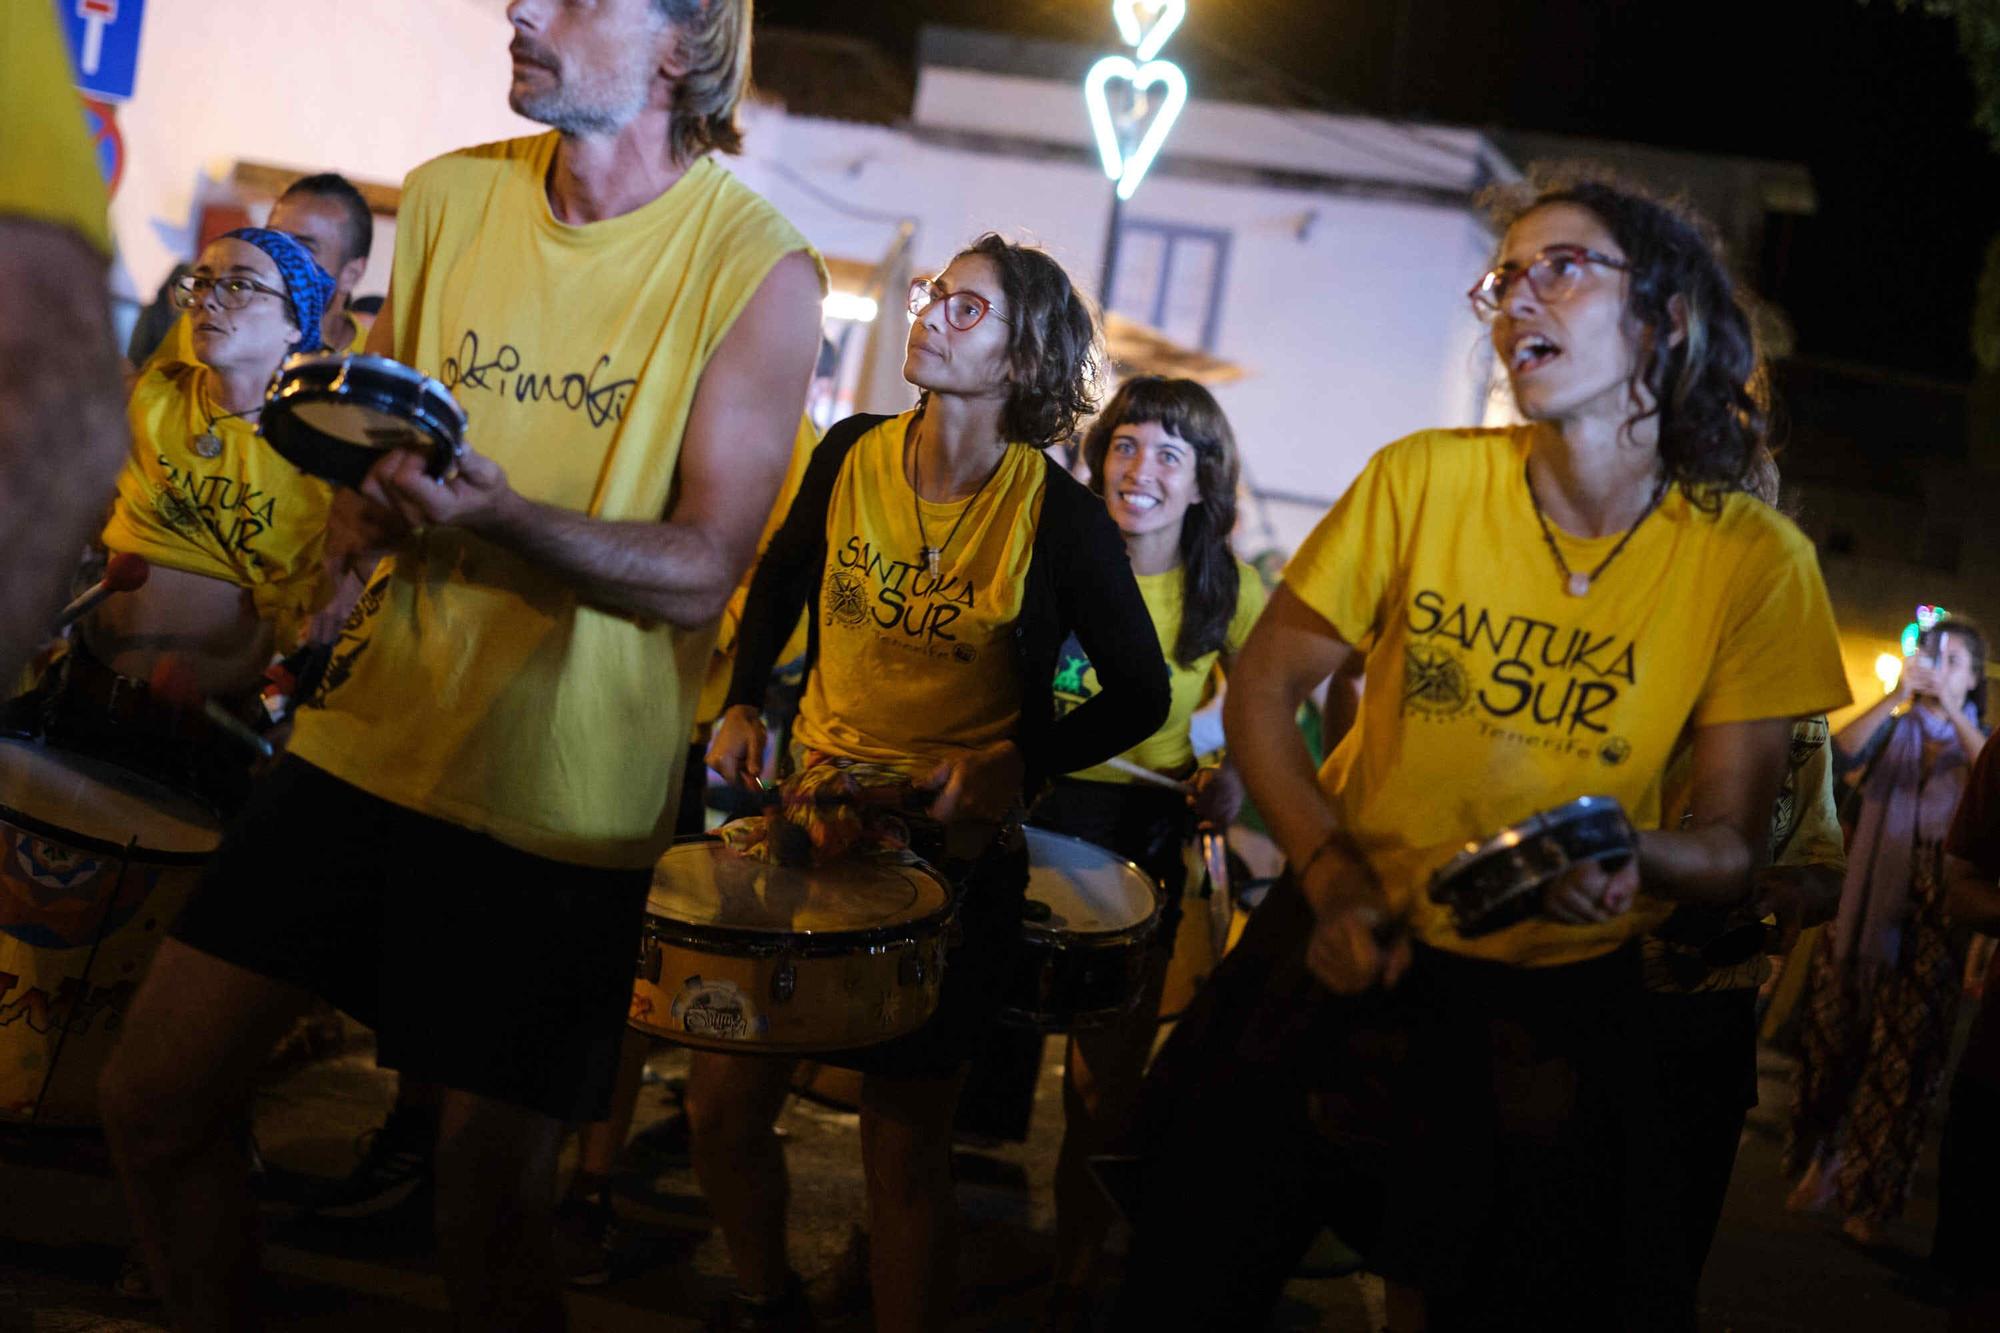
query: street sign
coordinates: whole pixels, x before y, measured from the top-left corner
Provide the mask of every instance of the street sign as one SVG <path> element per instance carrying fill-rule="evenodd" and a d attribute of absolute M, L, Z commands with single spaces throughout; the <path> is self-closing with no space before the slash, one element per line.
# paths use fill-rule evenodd
<path fill-rule="evenodd" d="M 43 0 L 54 3 L 69 43 L 78 87 L 92 97 L 109 100 L 129 100 L 134 93 L 144 0 Z"/>

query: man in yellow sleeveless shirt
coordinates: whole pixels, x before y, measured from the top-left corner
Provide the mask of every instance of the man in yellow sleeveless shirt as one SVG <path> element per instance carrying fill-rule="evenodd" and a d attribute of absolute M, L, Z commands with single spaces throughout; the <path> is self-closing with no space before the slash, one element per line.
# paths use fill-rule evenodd
<path fill-rule="evenodd" d="M 0 565 L 0 679 L 10 679 L 42 638 L 61 604 L 64 582 L 98 521 L 126 446 L 119 373 L 112 348 L 106 272 L 111 245 L 104 185 L 89 140 L 53 11 L 46 2 L 0 6 L 0 292 L 0 362 L 8 371 L 0 380 L 0 530 L 8 534 L 9 558 Z"/>
<path fill-rule="evenodd" d="M 554 132 L 451 154 L 413 171 L 404 188 L 390 298 L 369 343 L 450 385 L 470 414 L 473 449 L 450 479 L 433 482 L 414 453 L 385 456 L 344 509 L 387 550 L 343 631 L 319 706 L 303 710 L 287 758 L 255 794 L 137 996 L 102 1086 L 106 1123 L 156 1280 L 183 1327 L 238 1327 L 252 1322 L 255 1263 L 237 1124 L 262 1050 L 316 993 L 376 1027 L 380 1062 L 445 1087 L 437 1163 L 440 1251 L 458 1319 L 477 1329 L 559 1329 L 566 1323 L 549 1247 L 556 1151 L 564 1125 L 606 1112 L 651 866 L 670 836 L 690 721 L 718 616 L 748 561 L 788 460 L 816 351 L 823 271 L 801 236 L 709 156 L 739 147 L 734 111 L 748 77 L 749 0 L 513 0 L 511 106 Z"/>

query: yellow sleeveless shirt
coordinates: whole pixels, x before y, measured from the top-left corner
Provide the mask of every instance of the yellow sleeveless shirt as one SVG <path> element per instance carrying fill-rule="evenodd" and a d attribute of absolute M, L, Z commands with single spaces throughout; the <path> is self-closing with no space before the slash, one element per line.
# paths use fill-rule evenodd
<path fill-rule="evenodd" d="M 451 387 L 469 415 L 469 443 L 498 462 L 523 497 L 609 520 L 662 520 L 671 503 L 683 431 L 704 366 L 761 283 L 782 256 L 811 247 L 777 211 L 706 157 L 661 196 L 632 213 L 579 227 L 553 218 L 544 187 L 558 137 L 548 134 L 460 151 L 421 166 L 407 178 L 398 221 L 392 310 L 396 356 Z M 683 631 L 582 605 L 567 581 L 459 528 L 432 528 L 413 538 L 379 566 L 337 645 L 321 705 L 302 711 L 290 749 L 305 760 L 388 801 L 483 832 L 536 855 L 608 868 L 650 866 L 670 839 L 686 743 L 715 630 Z"/>

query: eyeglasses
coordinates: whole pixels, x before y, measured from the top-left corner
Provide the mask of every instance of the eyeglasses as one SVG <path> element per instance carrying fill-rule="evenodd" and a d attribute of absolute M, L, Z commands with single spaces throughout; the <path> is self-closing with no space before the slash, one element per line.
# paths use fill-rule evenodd
<path fill-rule="evenodd" d="M 255 294 L 265 294 L 284 300 L 286 293 L 249 279 L 240 277 L 206 278 L 187 274 L 174 282 L 171 291 L 172 304 L 183 310 L 194 309 L 201 301 L 204 293 L 213 288 L 218 304 L 225 310 L 241 310 L 249 304 Z"/>
<path fill-rule="evenodd" d="M 1569 298 L 1578 288 L 1591 265 L 1629 272 L 1630 263 L 1581 246 L 1563 244 L 1549 246 L 1537 253 L 1525 267 L 1512 263 L 1501 264 L 1485 273 L 1467 293 L 1475 313 L 1480 319 L 1489 321 L 1498 315 L 1509 291 L 1516 279 L 1524 277 L 1536 298 L 1543 303 L 1559 303 Z"/>
<path fill-rule="evenodd" d="M 943 301 L 946 322 L 954 329 L 961 332 L 969 332 L 993 311 L 991 302 L 973 291 L 948 291 L 933 279 L 917 279 L 911 283 L 907 308 L 912 318 L 920 318 L 937 302 Z M 993 318 L 1003 323 L 1012 323 L 1006 318 L 993 313 Z"/>

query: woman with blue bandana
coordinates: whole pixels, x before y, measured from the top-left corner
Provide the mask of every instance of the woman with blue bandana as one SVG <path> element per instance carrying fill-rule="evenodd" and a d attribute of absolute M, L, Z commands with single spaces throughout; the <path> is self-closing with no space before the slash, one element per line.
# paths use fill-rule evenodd
<path fill-rule="evenodd" d="M 67 669 L 77 679 L 96 671 L 148 682 L 171 655 L 176 686 L 224 701 L 241 701 L 249 715 L 269 662 L 301 645 L 311 614 L 324 599 L 322 566 L 330 487 L 297 471 L 255 434 L 266 387 L 288 354 L 319 348 L 322 315 L 334 283 L 296 240 L 278 231 L 245 227 L 213 240 L 174 289 L 174 302 L 189 313 L 197 362 L 163 359 L 148 367 L 133 386 L 128 412 L 132 444 L 101 541 L 108 551 L 137 553 L 152 566 L 145 586 L 109 599 L 80 626 L 79 647 Z"/>

